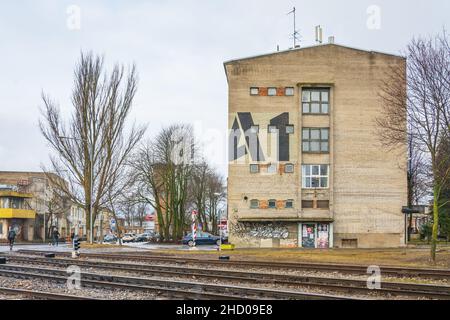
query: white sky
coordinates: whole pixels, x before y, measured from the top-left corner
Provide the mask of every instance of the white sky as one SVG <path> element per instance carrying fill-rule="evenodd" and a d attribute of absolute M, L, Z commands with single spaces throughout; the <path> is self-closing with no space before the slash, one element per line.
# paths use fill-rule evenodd
<path fill-rule="evenodd" d="M 324 31 L 324 40 L 333 34 L 339 44 L 399 54 L 414 35 L 430 35 L 450 26 L 450 0 L 411 1 L 405 0 L 388 1 L 376 0 L 269 1 L 255 0 L 185 0 L 181 1 L 107 0 L 90 1 L 34 0 L 1 0 L 0 8 L 0 170 L 40 170 L 40 165 L 48 163 L 49 150 L 38 129 L 39 109 L 42 104 L 40 95 L 43 90 L 57 100 L 65 111 L 69 111 L 73 69 L 81 50 L 90 50 L 105 55 L 107 66 L 117 61 L 125 64 L 136 63 L 140 81 L 132 116 L 139 123 L 149 123 L 148 136 L 154 135 L 162 126 L 175 122 L 198 123 L 204 131 L 218 130 L 222 136 L 221 142 L 211 144 L 208 149 L 224 154 L 227 122 L 227 87 L 223 64 L 226 60 L 275 51 L 277 44 L 282 50 L 291 47 L 292 17 L 286 15 L 295 5 L 297 9 L 297 25 L 302 36 L 301 46 L 314 45 L 314 26 L 320 24 Z M 72 30 L 67 26 L 69 15 L 67 10 L 73 4 L 81 9 L 80 30 Z M 370 20 L 372 28 L 368 27 L 368 8 L 374 4 L 381 10 L 379 27 Z M 212 162 L 226 175 L 226 160 L 224 156 Z"/>

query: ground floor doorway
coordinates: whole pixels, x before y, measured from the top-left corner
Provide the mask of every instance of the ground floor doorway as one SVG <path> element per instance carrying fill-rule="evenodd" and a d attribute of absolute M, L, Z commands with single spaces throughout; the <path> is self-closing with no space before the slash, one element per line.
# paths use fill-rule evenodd
<path fill-rule="evenodd" d="M 332 229 L 333 223 L 309 222 L 306 223 L 299 223 L 299 237 L 298 241 L 299 247 L 308 248 L 333 248 L 333 233 Z"/>

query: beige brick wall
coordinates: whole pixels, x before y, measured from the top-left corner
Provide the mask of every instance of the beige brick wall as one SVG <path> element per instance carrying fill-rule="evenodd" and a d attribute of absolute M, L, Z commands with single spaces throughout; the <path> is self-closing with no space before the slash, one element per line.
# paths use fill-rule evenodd
<path fill-rule="evenodd" d="M 336 45 L 325 45 L 229 62 L 225 64 L 229 88 L 229 129 L 233 124 L 237 112 L 251 112 L 254 122 L 260 126 L 260 132 L 265 131 L 260 138 L 265 154 L 268 140 L 265 136 L 270 119 L 284 112 L 289 112 L 289 122 L 295 125 L 295 132 L 290 137 L 290 163 L 295 164 L 295 173 L 270 175 L 262 173 L 250 174 L 249 169 L 250 160 L 248 155 L 229 164 L 228 194 L 229 216 L 232 227 L 238 218 L 296 218 L 328 216 L 334 220 L 334 246 L 341 246 L 341 239 L 358 239 L 359 247 L 396 247 L 404 244 L 404 218 L 400 208 L 406 204 L 407 193 L 406 166 L 406 147 L 390 152 L 382 148 L 377 136 L 375 120 L 382 107 L 378 94 L 379 86 L 390 65 L 404 64 L 405 60 L 401 57 L 352 49 Z M 301 209 L 301 198 L 309 198 L 308 192 L 301 189 L 301 163 L 308 164 L 330 164 L 330 189 L 319 191 L 319 196 L 330 200 L 330 210 L 311 211 Z M 331 88 L 330 115 L 302 116 L 300 106 L 301 86 L 327 86 Z M 330 154 L 302 154 L 300 147 L 301 127 L 330 127 Z M 250 209 L 250 199 L 294 199 L 294 209 Z M 248 90 L 252 87 L 295 87 L 295 96 L 251 96 Z M 240 246 L 261 246 L 271 241 L 258 239 L 244 240 L 234 236 L 231 226 L 230 240 Z M 290 225 L 292 237 L 296 237 L 296 229 Z"/>

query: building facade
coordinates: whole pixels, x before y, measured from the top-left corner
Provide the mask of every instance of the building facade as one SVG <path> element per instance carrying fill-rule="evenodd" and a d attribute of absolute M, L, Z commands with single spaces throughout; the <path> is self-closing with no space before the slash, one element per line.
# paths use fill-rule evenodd
<path fill-rule="evenodd" d="M 86 238 L 89 231 L 86 227 L 86 216 L 84 208 L 63 197 L 56 197 L 51 182 L 44 172 L 18 172 L 0 171 L 0 240 L 6 240 L 9 226 L 13 227 L 16 231 L 18 240 L 27 241 L 51 241 L 51 230 L 58 229 L 61 238 L 68 238 L 73 232 L 82 238 Z M 102 209 L 97 215 L 93 230 L 95 240 L 101 238 L 112 231 L 110 226 L 113 215 L 106 209 Z M 44 237 L 44 227 L 47 233 Z"/>
<path fill-rule="evenodd" d="M 333 44 L 327 44 L 224 62 L 228 82 L 229 114 L 229 163 L 228 198 L 229 240 L 240 247 L 294 247 L 317 248 L 342 247 L 397 247 L 405 244 L 405 220 L 401 210 L 406 203 L 407 195 L 406 162 L 407 158 L 406 147 L 390 152 L 383 149 L 377 133 L 375 120 L 382 110 L 379 87 L 391 66 L 405 66 L 405 58 L 393 55 L 356 49 Z"/>
<path fill-rule="evenodd" d="M 36 214 L 35 210 L 32 209 L 30 205 L 30 199 L 32 199 L 33 195 L 19 190 L 16 186 L 2 184 L 4 185 L 0 185 L 0 240 L 6 240 L 10 228 L 14 229 L 17 235 L 17 238 L 21 240 L 33 240 L 34 234 L 34 222 Z"/>
<path fill-rule="evenodd" d="M 48 209 L 47 205 L 50 200 L 50 191 L 49 182 L 44 173 L 40 172 L 18 172 L 0 171 L 0 183 L 3 187 L 3 194 L 8 193 L 8 189 L 12 192 L 14 192 L 14 196 L 9 195 L 8 197 L 3 197 L 2 207 L 7 207 L 7 198 L 9 197 L 9 206 L 16 202 L 20 202 L 21 210 L 28 210 L 25 219 L 22 214 L 15 208 L 10 214 L 0 213 L 0 218 L 3 222 L 3 228 L 7 225 L 13 226 L 16 231 L 18 240 L 31 241 L 38 239 L 42 239 L 44 234 L 44 216 Z M 2 237 L 0 234 L 0 238 L 4 238 L 7 236 Z"/>

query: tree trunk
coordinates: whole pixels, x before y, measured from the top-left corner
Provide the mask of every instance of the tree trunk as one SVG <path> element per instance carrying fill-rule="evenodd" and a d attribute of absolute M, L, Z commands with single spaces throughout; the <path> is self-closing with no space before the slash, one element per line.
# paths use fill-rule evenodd
<path fill-rule="evenodd" d="M 439 205 L 438 201 L 439 197 L 438 186 L 435 185 L 433 189 L 433 221 L 431 245 L 431 259 L 434 264 L 436 263 L 436 256 L 437 238 L 438 234 L 439 218 Z"/>

